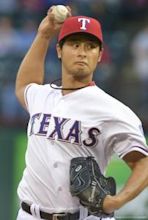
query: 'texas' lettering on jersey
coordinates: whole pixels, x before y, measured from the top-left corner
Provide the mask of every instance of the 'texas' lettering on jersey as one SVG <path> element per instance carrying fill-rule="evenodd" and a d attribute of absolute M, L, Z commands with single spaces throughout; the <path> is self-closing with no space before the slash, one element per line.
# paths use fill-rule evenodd
<path fill-rule="evenodd" d="M 53 140 L 57 140 L 78 145 L 84 145 L 88 147 L 92 147 L 97 145 L 98 141 L 97 135 L 98 136 L 100 132 L 98 128 L 94 127 L 92 127 L 88 129 L 84 132 L 81 127 L 81 122 L 76 120 L 75 121 L 70 119 L 65 118 L 61 118 L 54 116 L 51 117 L 51 114 L 47 114 L 37 113 L 32 116 L 30 120 L 30 126 L 28 132 L 30 136 L 33 135 L 44 136 L 48 139 Z"/>

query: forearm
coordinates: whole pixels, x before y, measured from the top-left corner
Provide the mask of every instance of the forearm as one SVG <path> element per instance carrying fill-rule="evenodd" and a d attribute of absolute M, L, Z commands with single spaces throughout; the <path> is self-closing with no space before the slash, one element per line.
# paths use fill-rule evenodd
<path fill-rule="evenodd" d="M 30 83 L 34 82 L 40 84 L 44 83 L 43 82 L 44 76 L 44 66 L 46 54 L 50 43 L 51 39 L 47 38 L 39 33 L 38 33 L 32 45 L 28 51 L 21 64 L 17 75 L 16 84 L 16 89 L 20 87 L 22 87 Z"/>
<path fill-rule="evenodd" d="M 104 201 L 104 210 L 108 213 L 110 213 L 121 207 L 128 202 L 133 199 L 148 186 L 148 157 L 142 159 L 136 163 L 135 167 L 133 168 L 132 173 L 127 182 L 121 191 L 115 196 L 107 196 L 105 200 Z"/>
<path fill-rule="evenodd" d="M 121 191 L 117 196 L 121 201 L 121 205 L 124 204 L 129 201 L 135 198 L 139 193 L 143 191 L 144 188 L 148 186 L 148 157 L 142 159 L 138 162 L 136 164 L 134 168 L 133 169 L 132 173 L 123 189 Z"/>

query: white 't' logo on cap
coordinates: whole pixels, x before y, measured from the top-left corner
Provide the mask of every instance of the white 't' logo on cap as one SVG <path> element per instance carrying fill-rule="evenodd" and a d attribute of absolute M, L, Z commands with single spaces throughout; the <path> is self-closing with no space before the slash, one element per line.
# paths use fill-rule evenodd
<path fill-rule="evenodd" d="M 81 22 L 82 26 L 81 25 L 80 29 L 84 30 L 88 29 L 86 27 L 87 23 L 90 23 L 90 19 L 84 18 L 78 18 L 78 22 Z"/>

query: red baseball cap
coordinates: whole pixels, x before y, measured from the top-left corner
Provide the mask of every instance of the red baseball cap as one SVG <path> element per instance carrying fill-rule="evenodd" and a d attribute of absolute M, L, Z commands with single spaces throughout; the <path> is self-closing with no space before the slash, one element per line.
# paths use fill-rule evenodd
<path fill-rule="evenodd" d="M 79 33 L 85 33 L 90 34 L 94 36 L 102 43 L 103 43 L 103 38 L 102 34 L 101 25 L 99 21 L 93 18 L 84 16 L 70 16 L 72 17 L 68 17 L 64 22 L 62 26 L 59 34 L 58 41 L 59 42 L 65 38 L 66 37 L 72 34 Z"/>

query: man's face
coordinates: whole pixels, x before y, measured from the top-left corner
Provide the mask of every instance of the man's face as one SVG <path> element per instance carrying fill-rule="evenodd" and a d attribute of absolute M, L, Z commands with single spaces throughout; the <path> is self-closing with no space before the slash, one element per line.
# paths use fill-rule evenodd
<path fill-rule="evenodd" d="M 81 78 L 92 75 L 97 65 L 101 58 L 102 54 L 102 49 L 100 52 L 100 49 L 98 41 L 88 35 L 84 34 L 85 35 L 79 34 L 75 34 L 68 37 L 67 38 L 62 47 L 57 46 L 58 57 L 61 58 L 62 64 L 62 69 L 63 73 L 70 74 L 77 78 Z"/>

